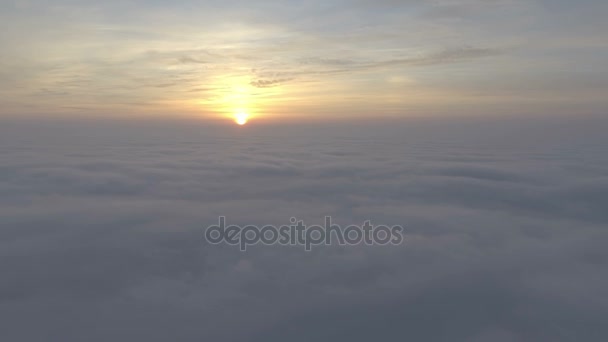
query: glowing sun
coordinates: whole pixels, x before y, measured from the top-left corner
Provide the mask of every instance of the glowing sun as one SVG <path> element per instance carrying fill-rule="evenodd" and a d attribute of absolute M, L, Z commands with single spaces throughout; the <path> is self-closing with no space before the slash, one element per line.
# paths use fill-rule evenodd
<path fill-rule="evenodd" d="M 235 122 L 239 125 L 245 125 L 248 121 L 248 114 L 244 113 L 239 113 L 235 115 Z"/>

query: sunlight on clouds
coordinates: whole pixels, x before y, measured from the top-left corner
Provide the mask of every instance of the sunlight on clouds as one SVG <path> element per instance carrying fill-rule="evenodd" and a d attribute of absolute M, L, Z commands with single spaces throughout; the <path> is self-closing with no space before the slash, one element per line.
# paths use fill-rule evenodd
<path fill-rule="evenodd" d="M 224 118 L 233 119 L 236 113 L 255 113 L 259 112 L 262 106 L 261 102 L 254 94 L 255 88 L 248 84 L 250 78 L 246 76 L 234 75 L 236 76 L 218 76 L 213 78 L 209 84 L 209 91 L 205 93 L 208 97 L 194 100 L 195 104 L 201 111 L 210 108 L 216 118 Z"/>
<path fill-rule="evenodd" d="M 50 4 L 34 0 L 21 0 L 0 7 L 0 42 L 3 48 L 0 58 L 0 102 L 4 103 L 0 115 L 51 114 L 60 112 L 75 115 L 98 113 L 121 115 L 168 113 L 219 119 L 233 118 L 233 114 L 243 110 L 256 117 L 272 120 L 290 117 L 316 117 L 391 114 L 410 115 L 414 107 L 418 113 L 466 114 L 473 110 L 494 113 L 508 112 L 513 105 L 535 103 L 525 108 L 525 112 L 567 111 L 564 101 L 590 112 L 605 108 L 608 73 L 605 44 L 583 43 L 591 39 L 584 29 L 570 30 L 564 37 L 553 34 L 549 26 L 559 23 L 560 13 L 570 8 L 558 4 L 552 13 L 520 1 L 482 2 L 458 0 L 441 0 L 432 5 L 395 2 L 390 10 L 380 3 L 374 12 L 370 1 L 348 5 L 332 1 L 324 5 L 317 1 L 297 3 L 263 2 L 256 6 L 243 3 L 220 2 L 175 4 L 160 2 L 144 6 L 138 2 L 111 1 L 100 4 L 86 0 L 77 2 L 62 0 Z M 604 21 L 589 15 L 602 12 L 585 9 L 587 20 L 599 33 L 606 28 Z M 549 28 L 530 27 L 530 16 L 543 21 Z M 318 13 L 319 7 L 326 5 L 345 11 Z M 496 97 L 502 101 L 490 103 Z"/>
<path fill-rule="evenodd" d="M 406 84 L 410 85 L 415 83 L 415 80 L 412 78 L 406 76 L 398 75 L 392 75 L 394 76 L 389 76 L 387 80 L 389 83 L 396 84 Z"/>

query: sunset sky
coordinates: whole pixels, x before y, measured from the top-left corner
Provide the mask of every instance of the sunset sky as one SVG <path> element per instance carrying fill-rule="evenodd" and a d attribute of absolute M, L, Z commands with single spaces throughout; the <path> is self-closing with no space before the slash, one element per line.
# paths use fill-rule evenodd
<path fill-rule="evenodd" d="M 608 342 L 608 40 L 608 0 L 0 0 L 0 342 L 393 342 Z M 374 241 L 352 240 L 352 232 L 363 237 L 369 225 L 386 228 L 396 240 L 383 244 L 373 231 Z M 268 234 L 283 238 L 284 226 L 303 223 L 297 240 L 270 240 Z"/>
<path fill-rule="evenodd" d="M 550 114 L 587 113 L 596 114 L 608 108 L 608 37 L 607 2 L 603 0 L 566 1 L 560 0 L 453 0 L 419 1 L 401 0 L 179 1 L 158 0 L 104 1 L 80 0 L 8 0 L 0 2 L 0 116 L 132 117 L 199 117 L 205 119 L 228 118 L 245 111 L 253 118 L 271 120 L 452 115 Z"/>

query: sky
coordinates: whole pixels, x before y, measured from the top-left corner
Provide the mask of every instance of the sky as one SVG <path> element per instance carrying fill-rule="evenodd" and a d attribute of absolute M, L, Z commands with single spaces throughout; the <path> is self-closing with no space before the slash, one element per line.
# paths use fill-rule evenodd
<path fill-rule="evenodd" d="M 0 341 L 124 342 L 357 342 L 380 341 L 479 342 L 608 342 L 608 42 L 608 1 L 602 0 L 324 0 L 208 0 L 204 1 L 134 0 L 0 0 Z M 302 246 L 252 244 L 244 251 L 227 243 L 213 244 L 205 238 L 206 228 L 223 218 L 238 226 L 288 225 L 293 217 L 309 225 L 323 225 L 327 216 L 343 228 L 364 223 L 403 227 L 402 243 L 383 245 L 330 243 L 307 250 Z"/>
<path fill-rule="evenodd" d="M 0 103 L 0 116 L 39 117 L 186 117 L 206 120 L 229 118 L 242 111 L 255 119 L 271 121 L 387 117 L 530 114 L 601 114 L 608 108 L 608 42 L 607 3 L 602 0 L 567 1 L 531 0 L 449 0 L 421 1 L 399 0 L 181 1 L 3 0 L 0 4 Z"/>

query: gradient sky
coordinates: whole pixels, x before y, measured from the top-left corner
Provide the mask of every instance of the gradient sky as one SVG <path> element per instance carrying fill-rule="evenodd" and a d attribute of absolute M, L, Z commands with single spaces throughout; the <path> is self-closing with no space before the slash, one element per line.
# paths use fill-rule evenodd
<path fill-rule="evenodd" d="M 3 0 L 0 4 L 0 116 L 66 115 L 71 116 L 151 116 L 184 115 L 205 118 L 229 117 L 242 110 L 257 118 L 339 118 L 353 116 L 415 116 L 473 114 L 603 114 L 608 107 L 608 3 L 604 0 L 565 1 L 561 0 L 447 0 L 425 1 L 401 0 L 181 1 L 154 0 L 108 1 L 76 0 Z"/>

